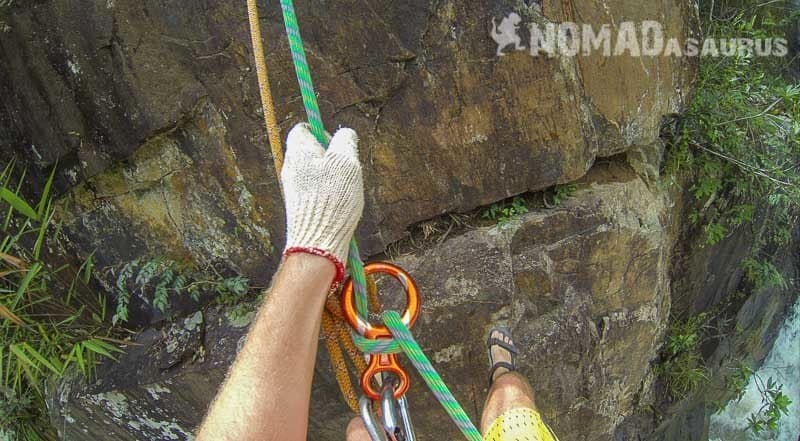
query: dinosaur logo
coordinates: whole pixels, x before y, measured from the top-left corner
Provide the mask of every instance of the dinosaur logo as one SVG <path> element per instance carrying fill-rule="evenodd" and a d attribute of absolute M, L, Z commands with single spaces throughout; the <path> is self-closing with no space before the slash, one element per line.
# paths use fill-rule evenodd
<path fill-rule="evenodd" d="M 492 29 L 489 36 L 498 44 L 497 55 L 502 56 L 506 55 L 502 50 L 513 44 L 516 50 L 522 50 L 526 48 L 521 43 L 521 39 L 517 32 L 522 18 L 516 13 L 512 12 L 509 15 L 502 19 L 498 26 L 493 16 L 492 21 Z"/>

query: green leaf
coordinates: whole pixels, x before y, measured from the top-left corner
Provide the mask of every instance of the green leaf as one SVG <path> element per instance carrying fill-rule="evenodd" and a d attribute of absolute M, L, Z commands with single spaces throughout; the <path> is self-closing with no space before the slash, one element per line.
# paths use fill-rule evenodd
<path fill-rule="evenodd" d="M 83 275 L 82 279 L 84 284 L 88 284 L 91 278 L 94 266 L 94 250 L 87 258 L 84 263 L 83 268 Z"/>
<path fill-rule="evenodd" d="M 56 160 L 56 164 L 54 164 L 50 175 L 47 181 L 43 190 L 42 195 L 38 204 L 37 216 L 40 220 L 42 218 L 50 201 L 49 197 L 51 189 L 58 163 Z"/>
<path fill-rule="evenodd" d="M 20 346 L 26 350 L 30 355 L 40 363 L 57 375 L 61 375 L 62 371 L 62 366 L 60 362 L 56 360 L 49 360 L 41 354 L 34 348 L 27 343 L 22 343 Z"/>
<path fill-rule="evenodd" d="M 120 349 L 101 340 L 92 338 L 84 341 L 83 343 L 86 348 L 93 352 L 104 356 L 117 361 L 117 359 L 110 352 L 125 352 Z"/>
<path fill-rule="evenodd" d="M 193 301 L 198 302 L 200 301 L 200 292 L 196 285 L 192 285 L 188 290 L 191 297 Z"/>
<path fill-rule="evenodd" d="M 19 301 L 26 292 L 31 282 L 41 269 L 41 265 L 37 262 L 32 265 L 28 271 L 26 275 L 20 283 L 17 289 L 15 296 L 11 309 L 15 310 L 18 305 Z"/>
<path fill-rule="evenodd" d="M 22 362 L 26 365 L 35 369 L 38 371 L 39 367 L 26 355 L 25 351 L 21 348 L 19 344 L 13 344 L 9 346 L 10 352 L 14 354 L 18 360 Z"/>
<path fill-rule="evenodd" d="M 184 289 L 186 285 L 187 280 L 186 276 L 182 275 L 179 275 L 174 279 L 172 288 L 175 292 L 176 294 L 180 295 Z"/>
<path fill-rule="evenodd" d="M 37 238 L 33 248 L 33 253 L 34 259 L 38 260 L 42 246 L 43 246 L 46 232 L 49 225 L 49 219 L 51 212 L 51 205 L 53 201 L 49 200 L 45 203 L 46 207 L 42 221 L 39 227 Z"/>
<path fill-rule="evenodd" d="M 83 344 L 79 342 L 75 344 L 73 348 L 75 352 L 76 361 L 82 373 L 87 373 L 86 364 L 83 355 L 84 348 Z"/>
<path fill-rule="evenodd" d="M 135 279 L 135 284 L 139 286 L 143 290 L 156 274 L 162 265 L 162 258 L 157 258 L 149 261 L 142 265 L 140 269 L 138 274 Z"/>
<path fill-rule="evenodd" d="M 39 218 L 35 210 L 26 202 L 8 188 L 2 187 L 0 190 L 0 199 L 5 201 L 13 208 L 31 220 L 38 220 Z"/>
<path fill-rule="evenodd" d="M 787 409 L 792 402 L 790 398 L 781 392 L 779 392 L 775 398 L 775 403 L 776 407 L 785 413 Z"/>

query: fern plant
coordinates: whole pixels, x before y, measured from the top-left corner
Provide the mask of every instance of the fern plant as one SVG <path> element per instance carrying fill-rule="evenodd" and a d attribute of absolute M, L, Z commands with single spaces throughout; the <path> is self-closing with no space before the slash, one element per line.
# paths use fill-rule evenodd
<path fill-rule="evenodd" d="M 788 283 L 779 270 L 768 260 L 759 260 L 751 257 L 744 260 L 743 265 L 745 272 L 745 279 L 749 282 L 753 284 L 753 289 L 757 290 L 765 288 L 777 287 L 781 289 L 788 289 Z"/>
<path fill-rule="evenodd" d="M 189 264 L 176 261 L 159 255 L 153 258 L 140 258 L 126 263 L 116 272 L 115 291 L 117 303 L 112 321 L 115 325 L 129 321 L 129 309 L 132 295 L 137 294 L 162 313 L 168 312 L 170 308 L 170 296 L 188 295 L 194 302 L 199 302 L 202 292 L 214 293 L 216 302 L 225 305 L 234 305 L 240 302 L 243 297 L 257 289 L 251 286 L 248 278 L 239 275 L 224 277 L 212 269 L 200 270 Z"/>

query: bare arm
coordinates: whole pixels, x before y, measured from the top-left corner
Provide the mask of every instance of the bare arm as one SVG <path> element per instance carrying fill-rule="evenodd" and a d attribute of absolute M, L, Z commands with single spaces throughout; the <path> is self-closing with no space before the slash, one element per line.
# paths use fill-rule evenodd
<path fill-rule="evenodd" d="M 218 394 L 198 434 L 198 441 L 234 440 L 238 441 L 261 440 L 304 441 L 306 437 L 311 386 L 323 306 L 332 282 L 342 279 L 350 241 L 362 212 L 364 203 L 362 173 L 358 157 L 356 133 L 349 129 L 341 129 L 332 137 L 327 152 L 317 141 L 306 124 L 293 127 L 288 136 L 286 158 L 281 174 L 286 212 L 287 237 L 284 261 L 274 279 L 270 295 L 250 329 L 247 339 L 230 370 L 229 377 Z"/>
<path fill-rule="evenodd" d="M 237 440 L 306 440 L 310 393 L 322 311 L 327 293 L 335 274 L 335 267 L 328 259 L 308 254 L 293 254 L 288 256 L 275 277 L 269 298 L 262 307 L 232 368 L 229 377 L 215 400 L 198 435 L 198 441 Z"/>

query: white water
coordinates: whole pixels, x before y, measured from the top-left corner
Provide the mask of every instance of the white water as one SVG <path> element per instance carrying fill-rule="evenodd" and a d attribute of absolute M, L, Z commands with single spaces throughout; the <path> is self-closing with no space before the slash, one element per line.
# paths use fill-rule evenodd
<path fill-rule="evenodd" d="M 766 382 L 769 377 L 773 377 L 777 382 L 783 384 L 783 391 L 792 401 L 788 415 L 782 416 L 776 434 L 764 433 L 757 435 L 746 429 L 748 416 L 762 406 L 761 396 L 752 380 L 748 385 L 742 400 L 738 402 L 731 401 L 721 413 L 711 416 L 709 441 L 750 441 L 759 440 L 800 441 L 800 298 L 782 327 L 771 351 L 767 356 L 763 365 L 757 372 L 758 376 Z"/>

